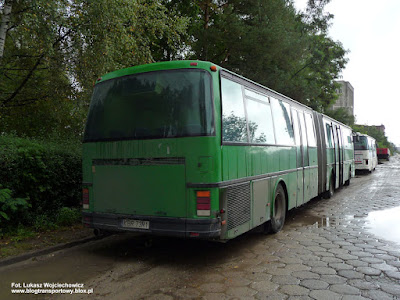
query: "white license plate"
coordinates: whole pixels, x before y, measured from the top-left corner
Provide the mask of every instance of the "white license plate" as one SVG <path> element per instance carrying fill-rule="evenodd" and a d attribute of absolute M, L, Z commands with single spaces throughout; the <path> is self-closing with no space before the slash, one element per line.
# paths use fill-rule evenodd
<path fill-rule="evenodd" d="M 144 229 L 149 229 L 149 221 L 140 220 L 124 219 L 123 218 L 122 225 L 123 227 L 127 228 Z"/>

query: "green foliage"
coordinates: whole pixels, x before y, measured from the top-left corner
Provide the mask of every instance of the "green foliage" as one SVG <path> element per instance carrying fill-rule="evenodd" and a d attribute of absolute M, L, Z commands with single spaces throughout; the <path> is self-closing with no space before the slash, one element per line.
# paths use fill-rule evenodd
<path fill-rule="evenodd" d="M 163 58 L 165 48 L 171 57 L 175 57 L 182 48 L 182 39 L 186 34 L 187 18 L 179 17 L 173 9 L 167 10 L 159 1 L 131 0 L 14 0 L 12 4 L 12 9 L 10 25 L 6 38 L 4 56 L 0 63 L 0 133 L 15 131 L 18 135 L 37 136 L 46 136 L 53 132 L 65 135 L 79 137 L 82 133 L 93 84 L 100 75 L 113 70 L 138 64 L 148 63 Z M 5 1 L 0 1 L 0 13 L 2 5 Z"/>
<path fill-rule="evenodd" d="M 0 223 L 1 227 L 4 227 L 3 224 L 18 224 L 18 216 L 22 216 L 27 210 L 31 206 L 28 202 L 28 198 L 13 198 L 11 189 L 3 188 L 0 184 Z"/>
<path fill-rule="evenodd" d="M 16 137 L 11 135 L 2 135 L 0 138 L 0 181 L 11 190 L 15 196 L 14 202 L 11 201 L 10 194 L 7 190 L 2 192 L 3 197 L 8 198 L 7 202 L 9 205 L 13 203 L 25 208 L 23 200 L 29 198 L 29 214 L 19 220 L 25 225 L 34 225 L 39 229 L 46 221 L 46 216 L 55 216 L 61 207 L 75 207 L 79 206 L 81 197 L 81 162 L 80 149 L 76 144 L 65 141 L 62 143 L 48 142 Z"/>
<path fill-rule="evenodd" d="M 38 232 L 57 229 L 58 226 L 57 225 L 54 220 L 54 216 L 52 214 L 52 216 L 45 214 L 39 214 L 41 215 L 36 215 L 33 221 L 33 229 Z"/>
<path fill-rule="evenodd" d="M 296 11 L 291 1 L 275 0 L 255 0 L 245 1 L 239 0 L 217 1 L 208 0 L 200 1 L 194 4 L 189 1 L 167 1 L 192 20 L 189 27 L 189 32 L 193 35 L 189 57 L 213 61 L 231 70 L 291 97 L 319 111 L 325 111 L 337 100 L 335 80 L 347 62 L 345 56 L 346 52 L 339 42 L 334 42 L 328 35 L 328 29 L 333 15 L 324 12 L 324 7 L 329 1 L 325 0 L 315 1 L 309 1 L 307 10 L 304 14 Z"/>
<path fill-rule="evenodd" d="M 353 115 L 349 113 L 347 109 L 343 108 L 340 108 L 336 109 L 329 109 L 325 111 L 325 114 L 349 126 L 353 126 L 355 121 L 355 119 Z"/>
<path fill-rule="evenodd" d="M 57 216 L 57 220 L 56 221 L 59 226 L 70 226 L 77 223 L 81 220 L 82 214 L 81 215 L 81 210 L 76 208 L 62 207 L 59 211 Z"/>
<path fill-rule="evenodd" d="M 13 235 L 11 239 L 12 242 L 18 242 L 25 239 L 34 237 L 35 236 L 35 232 L 28 228 L 21 226 L 19 226 L 13 231 Z"/>

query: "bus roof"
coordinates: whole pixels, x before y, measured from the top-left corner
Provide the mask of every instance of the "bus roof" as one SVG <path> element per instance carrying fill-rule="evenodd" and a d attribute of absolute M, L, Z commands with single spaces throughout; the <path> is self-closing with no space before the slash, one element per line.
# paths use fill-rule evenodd
<path fill-rule="evenodd" d="M 152 63 L 130 67 L 114 71 L 106 74 L 97 79 L 97 83 L 116 78 L 129 75 L 148 72 L 164 70 L 171 70 L 176 69 L 187 68 L 202 69 L 210 71 L 211 66 L 215 65 L 218 69 L 222 69 L 222 68 L 210 62 L 201 61 L 197 60 L 182 60 L 180 61 L 171 61 Z"/>

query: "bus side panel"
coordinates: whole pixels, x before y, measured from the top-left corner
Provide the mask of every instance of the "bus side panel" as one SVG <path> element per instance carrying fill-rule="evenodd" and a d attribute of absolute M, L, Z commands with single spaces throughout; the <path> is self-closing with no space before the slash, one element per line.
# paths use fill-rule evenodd
<path fill-rule="evenodd" d="M 252 217 L 252 226 L 253 228 L 269 220 L 270 218 L 270 207 L 269 203 L 270 187 L 270 179 L 266 178 L 265 179 L 255 180 L 252 185 L 253 189 L 253 194 Z"/>
<path fill-rule="evenodd" d="M 249 181 L 241 183 L 233 184 L 224 189 L 223 194 L 228 207 L 226 235 L 221 238 L 233 238 L 269 220 L 270 218 L 270 211 L 273 194 L 273 188 L 277 180 L 273 173 L 282 171 L 283 174 L 278 177 L 285 182 L 287 190 L 288 198 L 288 209 L 296 206 L 297 186 L 296 159 L 296 147 L 266 146 L 246 146 L 222 145 L 222 181 L 229 181 L 246 177 L 257 176 L 263 177 L 259 179 L 253 179 L 249 178 Z M 250 210 L 250 216 L 247 215 Z"/>
<path fill-rule="evenodd" d="M 310 201 L 310 200 L 318 195 L 318 179 L 317 181 L 318 176 L 317 153 L 317 147 L 309 147 L 308 149 L 309 161 L 309 166 L 304 168 L 304 203 Z"/>
<path fill-rule="evenodd" d="M 257 147 L 247 146 L 238 146 L 222 145 L 222 181 L 232 180 L 279 171 L 280 163 L 280 149 L 275 146 L 264 147 L 262 146 Z M 252 168 L 254 164 L 259 164 L 256 169 Z M 265 158 L 256 158 L 260 155 Z"/>
<path fill-rule="evenodd" d="M 352 140 L 351 131 L 347 129 L 343 131 L 344 133 L 345 145 L 344 154 L 345 170 L 344 177 L 345 175 L 345 180 L 347 180 L 352 179 L 350 178 L 354 176 L 354 148 Z"/>
<path fill-rule="evenodd" d="M 327 161 L 326 178 L 325 191 L 329 190 L 329 186 L 331 178 L 331 176 L 334 172 L 335 160 L 334 156 L 335 154 L 335 150 L 332 148 L 327 148 L 326 151 L 327 157 Z"/>
<path fill-rule="evenodd" d="M 309 147 L 309 155 L 310 175 L 310 200 L 318 195 L 318 151 L 317 147 Z"/>

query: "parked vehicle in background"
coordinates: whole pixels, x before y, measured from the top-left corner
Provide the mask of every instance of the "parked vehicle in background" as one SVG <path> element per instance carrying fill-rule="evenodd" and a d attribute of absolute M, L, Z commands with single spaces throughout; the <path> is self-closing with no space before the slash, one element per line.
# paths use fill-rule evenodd
<path fill-rule="evenodd" d="M 355 160 L 354 158 L 356 170 L 362 170 L 366 171 L 371 172 L 375 169 L 378 163 L 377 154 L 376 140 L 368 135 L 357 132 L 358 133 L 353 133 L 354 150 Z"/>
<path fill-rule="evenodd" d="M 386 148 L 377 148 L 377 154 L 378 160 L 381 159 L 381 160 L 385 160 L 389 161 L 390 159 L 390 154 L 391 156 L 390 149 Z"/>
<path fill-rule="evenodd" d="M 148 234 L 219 240 L 228 240 L 259 226 L 266 231 L 279 232 L 283 227 L 287 211 L 301 205 L 321 194 L 331 197 L 336 188 L 349 183 L 354 173 L 354 153 L 351 128 L 298 102 L 209 62 L 195 61 L 173 61 L 133 67 L 113 72 L 100 78 L 95 85 L 84 136 L 83 151 L 83 223 L 97 231 L 130 231 Z"/>

